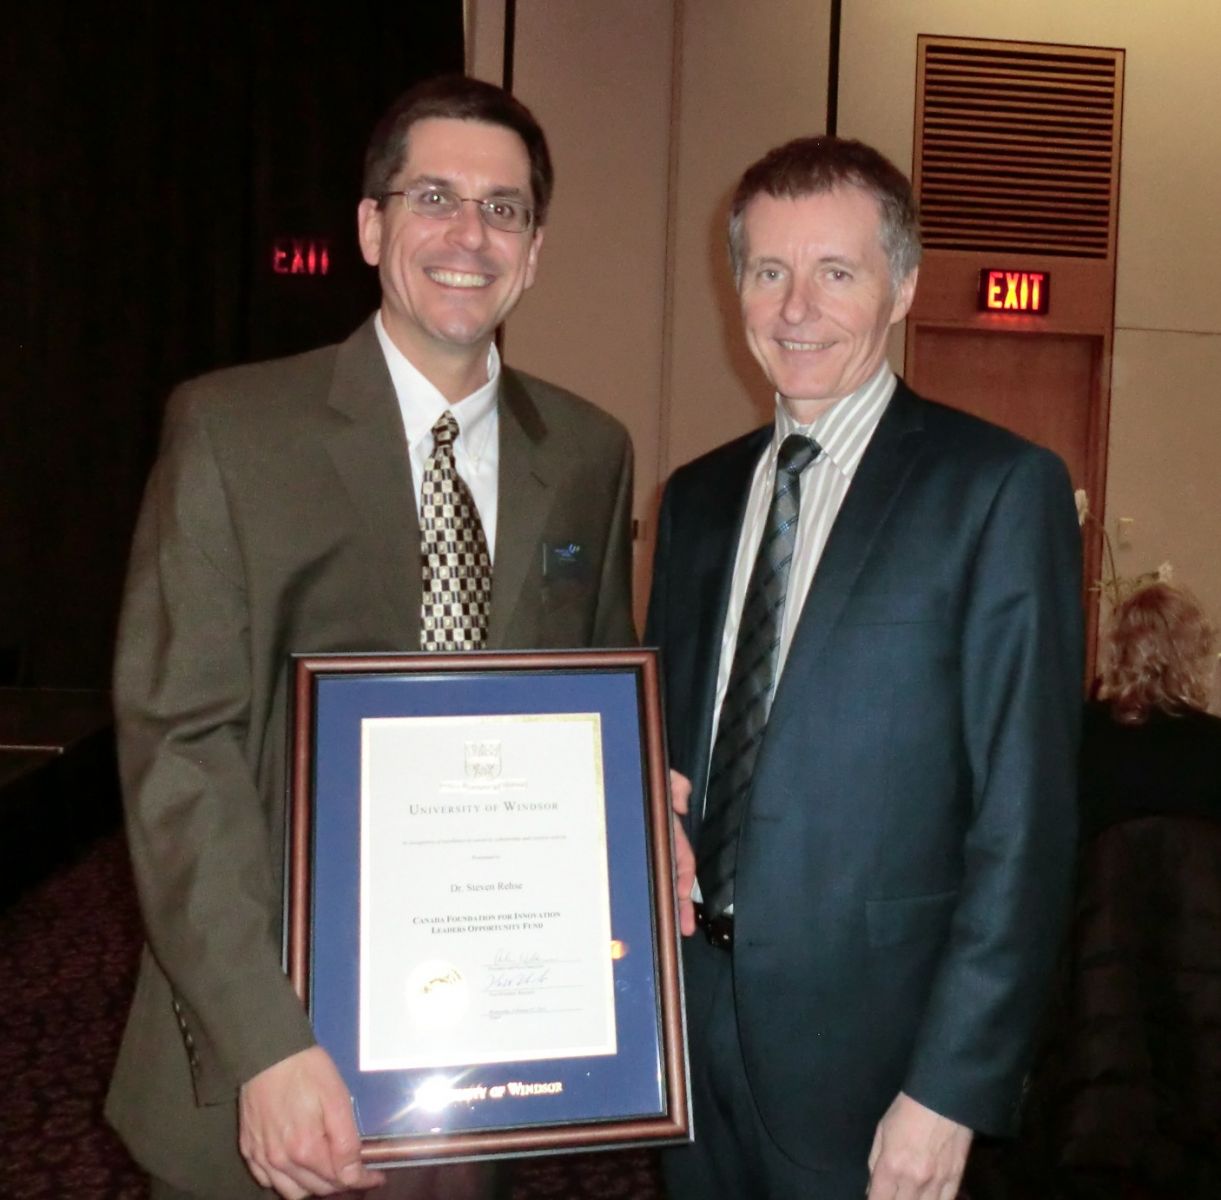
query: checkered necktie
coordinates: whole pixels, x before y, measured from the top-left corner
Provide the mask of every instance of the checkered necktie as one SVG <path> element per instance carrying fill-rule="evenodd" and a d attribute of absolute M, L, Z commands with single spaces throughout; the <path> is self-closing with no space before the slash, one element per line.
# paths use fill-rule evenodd
<path fill-rule="evenodd" d="M 453 444 L 459 427 L 452 413 L 445 412 L 432 428 L 434 449 L 424 468 L 420 506 L 422 581 L 421 624 L 421 649 L 429 651 L 478 649 L 484 644 L 490 612 L 492 573 L 485 534 L 471 493 L 455 469 Z"/>
<path fill-rule="evenodd" d="M 730 675 L 713 746 L 703 823 L 699 832 L 698 877 L 705 912 L 716 917 L 732 905 L 739 830 L 750 791 L 756 759 L 769 715 L 776 676 L 790 565 L 794 551 L 800 503 L 800 473 L 821 454 L 820 446 L 809 437 L 793 434 L 786 437 L 779 450 L 774 492 L 744 601 Z"/>

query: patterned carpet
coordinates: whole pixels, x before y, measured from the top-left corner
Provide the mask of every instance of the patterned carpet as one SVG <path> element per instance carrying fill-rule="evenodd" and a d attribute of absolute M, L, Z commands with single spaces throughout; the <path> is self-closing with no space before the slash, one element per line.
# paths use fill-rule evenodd
<path fill-rule="evenodd" d="M 133 983 L 141 930 L 124 844 L 118 833 L 102 837 L 81 857 L 0 911 L 0 1096 L 0 1128 L 5 1142 L 0 1159 L 0 1196 L 5 1200 L 143 1200 L 147 1191 L 142 1174 L 102 1119 L 101 1106 Z M 618 1152 L 528 1160 L 515 1164 L 513 1200 L 656 1200 L 663 1194 L 653 1156 L 640 1151 Z"/>
<path fill-rule="evenodd" d="M 102 1102 L 132 987 L 141 931 L 125 849 L 120 833 L 109 833 L 94 842 L 83 854 L 0 910 L 0 1128 L 4 1141 L 0 1161 L 0 1200 L 144 1200 L 148 1192 L 142 1175 L 101 1117 Z M 1213 1200 L 1214 1191 L 1166 1194 L 1145 1191 L 1123 1177 L 1040 1177 L 1025 1145 L 977 1143 L 961 1195 L 964 1200 L 1149 1200 Z M 513 1200 L 661 1200 L 663 1192 L 654 1156 L 637 1150 L 523 1160 L 513 1164 Z"/>
<path fill-rule="evenodd" d="M 121 837 L 111 835 L 0 913 L 0 1079 L 0 1129 L 4 1130 L 5 1152 L 0 1159 L 0 1194 L 10 1200 L 59 1200 L 64 1197 L 133 1200 L 146 1195 L 141 1177 L 101 1117 L 101 1105 L 133 981 L 140 926 Z"/>

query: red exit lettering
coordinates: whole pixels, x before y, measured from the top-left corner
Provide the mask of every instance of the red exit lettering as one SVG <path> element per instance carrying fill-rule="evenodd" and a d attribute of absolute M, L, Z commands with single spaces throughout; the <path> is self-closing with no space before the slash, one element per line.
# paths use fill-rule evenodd
<path fill-rule="evenodd" d="M 283 237 L 275 240 L 272 247 L 272 271 L 278 274 L 293 275 L 324 276 L 329 273 L 329 241 L 325 239 Z"/>
<path fill-rule="evenodd" d="M 1050 289 L 1050 272 L 1016 271 L 984 268 L 980 273 L 979 306 L 983 311 L 1020 313 L 1045 314 L 1049 311 Z"/>

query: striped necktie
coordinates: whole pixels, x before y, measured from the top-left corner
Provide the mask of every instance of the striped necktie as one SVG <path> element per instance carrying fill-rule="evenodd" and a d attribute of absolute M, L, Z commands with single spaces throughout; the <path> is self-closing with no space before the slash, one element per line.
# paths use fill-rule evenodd
<path fill-rule="evenodd" d="M 705 912 L 716 917 L 732 906 L 739 830 L 750 793 L 754 768 L 770 710 L 776 678 L 789 571 L 795 545 L 800 503 L 800 475 L 822 452 L 815 440 L 791 433 L 780 446 L 773 496 L 743 605 L 731 669 L 712 752 L 704 815 L 697 854 L 698 878 Z"/>

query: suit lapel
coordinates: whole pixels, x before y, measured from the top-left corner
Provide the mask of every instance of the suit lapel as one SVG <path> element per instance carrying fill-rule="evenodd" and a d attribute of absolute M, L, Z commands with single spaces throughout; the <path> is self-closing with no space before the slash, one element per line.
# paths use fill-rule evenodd
<path fill-rule="evenodd" d="M 773 426 L 766 426 L 741 439 L 726 452 L 731 456 L 716 470 L 711 480 L 715 493 L 699 497 L 698 548 L 693 558 L 693 576 L 700 581 L 697 590 L 711 597 L 711 602 L 701 606 L 699 627 L 693 631 L 698 659 L 694 719 L 689 726 L 700 743 L 688 748 L 693 768 L 693 794 L 702 797 L 706 783 L 715 713 L 716 688 L 722 638 L 740 536 L 754 471 L 773 435 Z M 695 804 L 690 819 L 692 839 L 698 836 L 703 804 Z"/>
<path fill-rule="evenodd" d="M 860 462 L 830 534 L 805 601 L 777 692 L 768 728 L 769 741 L 780 735 L 790 713 L 785 696 L 792 694 L 799 703 L 808 703 L 808 682 L 829 634 L 840 618 L 879 533 L 903 490 L 922 438 L 923 424 L 916 399 L 901 380 Z"/>
<path fill-rule="evenodd" d="M 414 501 L 411 468 L 401 416 L 388 370 L 371 319 L 339 347 L 329 399 L 330 408 L 342 418 L 338 429 L 327 437 L 326 448 L 372 544 L 378 570 L 404 646 L 417 648 L 420 598 L 419 530 Z"/>
<path fill-rule="evenodd" d="M 508 368 L 502 368 L 499 403 L 499 446 L 497 526 L 493 578 L 493 595 L 488 637 L 490 647 L 536 644 L 535 625 L 539 617 L 539 603 L 530 582 L 541 574 L 541 536 L 552 501 L 554 465 L 548 463 L 544 449 L 548 433 L 537 408 L 519 378 Z"/>

